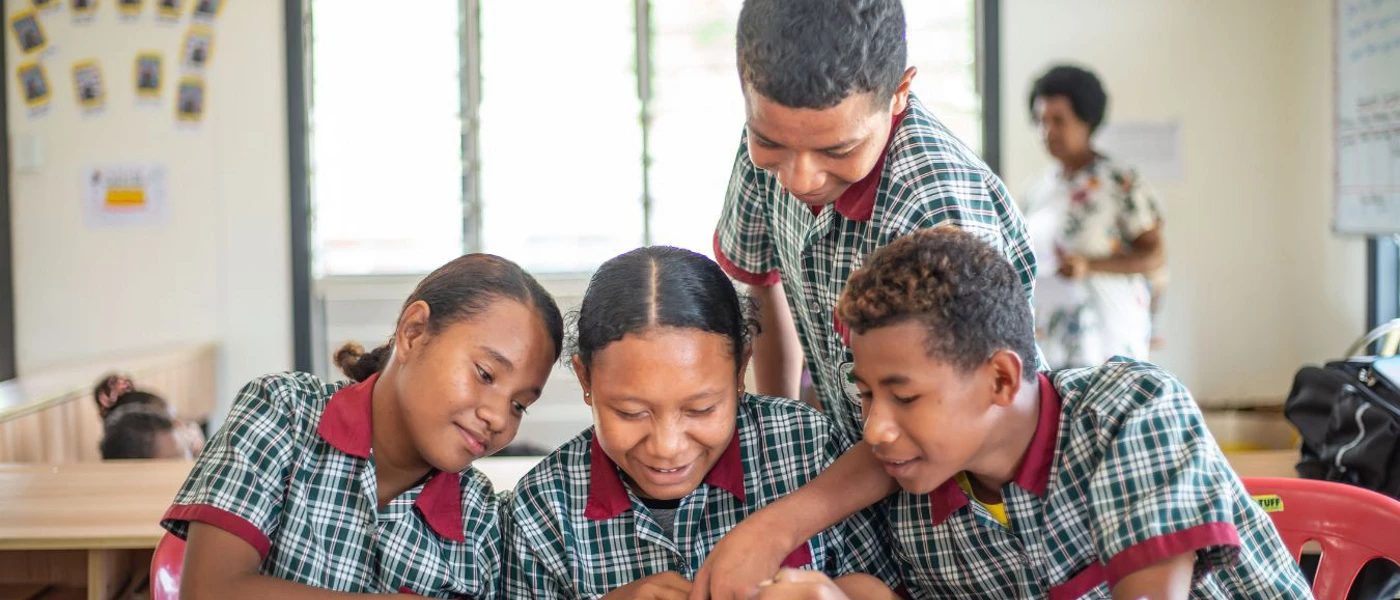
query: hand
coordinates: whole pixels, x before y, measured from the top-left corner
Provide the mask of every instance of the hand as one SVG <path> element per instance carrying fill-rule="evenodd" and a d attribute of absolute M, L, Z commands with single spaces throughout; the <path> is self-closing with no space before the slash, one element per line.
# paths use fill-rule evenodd
<path fill-rule="evenodd" d="M 1074 255 L 1061 256 L 1061 263 L 1058 272 L 1059 275 L 1070 280 L 1078 280 L 1083 278 L 1089 274 L 1089 264 L 1088 260 L 1082 256 Z"/>
<path fill-rule="evenodd" d="M 691 591 L 692 584 L 677 572 L 668 571 L 634 581 L 605 595 L 602 600 L 686 600 L 688 595 Z"/>
<path fill-rule="evenodd" d="M 759 588 L 756 600 L 849 600 L 848 596 L 826 575 L 818 571 L 790 569 L 783 569 L 771 581 L 763 583 Z"/>
<path fill-rule="evenodd" d="M 782 561 L 797 545 L 784 542 L 781 535 L 774 535 L 773 530 L 764 530 L 761 511 L 741 522 L 723 537 L 713 548 L 697 574 L 689 596 L 690 600 L 747 600 L 753 597 L 761 583 L 771 580 L 781 567 Z"/>

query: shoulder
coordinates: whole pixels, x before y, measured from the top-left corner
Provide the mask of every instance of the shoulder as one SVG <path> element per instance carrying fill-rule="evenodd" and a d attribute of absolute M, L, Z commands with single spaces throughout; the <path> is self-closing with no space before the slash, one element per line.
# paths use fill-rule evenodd
<path fill-rule="evenodd" d="M 593 430 L 589 428 L 562 445 L 542 460 L 520 480 L 510 498 L 509 506 L 515 518 L 527 518 L 544 513 L 562 515 L 569 509 L 573 499 L 586 501 L 591 461 L 591 449 Z"/>
<path fill-rule="evenodd" d="M 1185 385 L 1173 374 L 1152 363 L 1116 357 L 1097 367 L 1057 371 L 1049 375 L 1062 400 L 1062 413 L 1071 415 L 1089 412 L 1111 422 L 1120 422 L 1144 409 L 1193 407 L 1194 403 Z"/>

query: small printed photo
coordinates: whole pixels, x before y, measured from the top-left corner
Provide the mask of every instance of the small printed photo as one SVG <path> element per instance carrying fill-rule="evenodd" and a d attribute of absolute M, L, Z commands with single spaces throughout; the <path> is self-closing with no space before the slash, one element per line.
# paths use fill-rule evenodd
<path fill-rule="evenodd" d="M 71 0 L 70 8 L 73 16 L 74 23 L 86 24 L 94 22 L 98 3 L 98 0 Z"/>
<path fill-rule="evenodd" d="M 221 9 L 223 4 L 222 0 L 197 0 L 193 13 L 193 16 L 200 19 L 211 20 L 218 14 Z"/>
<path fill-rule="evenodd" d="M 58 0 L 33 0 L 33 4 L 36 10 L 45 10 L 59 6 Z"/>
<path fill-rule="evenodd" d="M 188 67 L 194 69 L 203 69 L 210 59 L 212 51 L 212 31 L 202 27 L 192 27 L 186 36 L 182 54 L 184 64 Z"/>
<path fill-rule="evenodd" d="M 29 107 L 36 107 L 48 102 L 50 95 L 50 88 L 43 67 L 38 63 L 28 63 L 18 67 L 18 74 L 26 103 Z"/>
<path fill-rule="evenodd" d="M 157 6 L 157 11 L 160 16 L 167 19 L 178 19 L 181 15 L 183 7 L 183 0 L 159 0 Z"/>
<path fill-rule="evenodd" d="M 105 101 L 105 89 L 98 64 L 93 59 L 76 63 L 73 69 L 76 95 L 79 103 L 82 107 L 90 109 L 100 107 Z"/>
<path fill-rule="evenodd" d="M 136 88 L 138 96 L 150 97 L 159 96 L 162 76 L 162 57 L 157 53 L 144 53 L 137 56 L 135 67 Z"/>
<path fill-rule="evenodd" d="M 33 10 L 26 10 L 15 15 L 11 21 L 18 42 L 22 51 L 27 54 L 33 54 L 43 49 L 48 44 L 38 20 L 37 15 Z"/>
<path fill-rule="evenodd" d="M 118 9 L 123 15 L 129 17 L 138 15 L 141 11 L 144 0 L 118 0 Z"/>
<path fill-rule="evenodd" d="M 205 90 L 203 80 L 198 78 L 186 78 L 181 80 L 178 90 L 176 106 L 177 118 L 182 121 L 202 121 L 205 105 Z"/>

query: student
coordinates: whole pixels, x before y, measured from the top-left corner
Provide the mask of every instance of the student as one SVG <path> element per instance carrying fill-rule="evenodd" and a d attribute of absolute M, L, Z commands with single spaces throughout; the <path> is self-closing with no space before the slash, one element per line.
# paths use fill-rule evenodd
<path fill-rule="evenodd" d="M 731 283 L 715 263 L 699 254 L 665 246 L 634 250 L 605 262 L 592 278 L 578 314 L 576 347 L 570 359 L 595 425 L 551 454 L 522 480 L 508 506 L 508 598 L 630 599 L 685 598 L 690 580 L 717 539 L 748 514 L 806 483 L 852 443 L 829 419 L 797 401 L 747 394 L 743 386 L 751 324 Z M 872 510 L 812 536 L 787 555 L 783 565 L 823 571 L 854 598 L 890 598 L 895 569 Z"/>
<path fill-rule="evenodd" d="M 104 421 L 104 435 L 99 447 L 103 460 L 126 459 L 192 459 L 195 452 L 180 436 L 175 422 L 166 411 L 158 407 L 133 403 L 125 405 L 113 411 Z"/>
<path fill-rule="evenodd" d="M 130 376 L 110 373 L 94 387 L 93 398 L 104 426 L 104 439 L 101 447 L 105 458 L 192 458 L 200 453 L 206 442 L 204 433 L 200 424 L 178 418 L 173 407 L 164 398 L 152 393 L 135 389 Z M 115 417 L 130 408 L 140 408 L 159 413 L 170 422 L 175 450 L 164 448 L 164 425 L 148 418 L 138 417 L 128 423 L 114 423 Z M 118 448 L 112 451 L 123 456 L 107 456 L 107 441 L 110 437 Z M 154 445 L 148 445 L 147 439 L 154 439 Z M 134 431 L 126 431 L 127 427 L 135 427 Z"/>
<path fill-rule="evenodd" d="M 336 354 L 336 362 L 356 383 L 327 384 L 305 373 L 274 374 L 254 380 L 241 391 L 224 426 L 210 441 L 161 525 L 188 541 L 181 592 L 188 598 L 340 598 L 352 593 L 401 593 L 437 597 L 495 598 L 499 593 L 501 552 L 497 505 L 488 479 L 469 465 L 512 441 L 525 408 L 537 399 L 562 346 L 562 319 L 554 301 L 536 281 L 512 262 L 486 254 L 463 255 L 427 276 L 405 302 L 391 342 L 369 353 L 351 344 Z"/>
<path fill-rule="evenodd" d="M 1038 374 L 1030 356 L 1035 352 L 1033 318 L 1013 269 L 996 250 L 963 231 L 943 228 L 915 233 L 876 252 L 852 278 L 836 310 L 851 328 L 856 367 L 852 376 L 863 402 L 865 440 L 900 490 L 885 505 L 906 585 L 914 598 L 986 596 L 1004 598 L 1311 598 L 1309 587 L 1266 514 L 1248 494 L 1209 433 L 1189 392 L 1174 376 L 1151 364 L 1119 358 L 1097 367 Z M 885 492 L 863 480 L 848 482 L 846 493 L 866 505 Z"/>
<path fill-rule="evenodd" d="M 906 26 L 901 0 L 745 0 L 738 19 L 737 56 L 747 120 L 714 241 L 716 258 L 733 278 L 749 285 L 759 307 L 764 332 L 755 339 L 755 377 L 759 393 L 797 398 L 803 355 L 824 412 L 855 436 L 860 430 L 858 402 L 843 392 L 852 359 L 842 339 L 845 329 L 832 312 L 845 282 L 870 252 L 909 232 L 949 222 L 986 239 L 1013 261 L 1029 301 L 1036 267 L 1021 217 L 1001 180 L 910 91 L 917 69 L 907 66 Z"/>

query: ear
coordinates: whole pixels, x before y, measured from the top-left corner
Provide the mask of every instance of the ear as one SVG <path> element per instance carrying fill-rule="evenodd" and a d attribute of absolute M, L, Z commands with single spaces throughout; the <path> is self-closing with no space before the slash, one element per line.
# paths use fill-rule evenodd
<path fill-rule="evenodd" d="M 1023 375 L 1024 363 L 1018 354 L 1009 350 L 999 350 L 993 354 L 984 367 L 990 377 L 990 384 L 992 388 L 992 403 L 998 406 L 1006 407 L 1011 405 L 1017 396 L 1024 382 Z"/>
<path fill-rule="evenodd" d="M 578 353 L 571 358 L 571 365 L 574 372 L 584 393 L 584 400 L 585 404 L 591 407 L 593 404 L 593 400 L 591 396 L 591 387 L 587 369 Z"/>
<path fill-rule="evenodd" d="M 747 371 L 752 357 L 752 346 L 745 345 L 744 349 L 738 365 L 737 376 L 737 388 L 741 394 L 745 392 Z"/>
<path fill-rule="evenodd" d="M 429 329 L 430 309 L 426 302 L 419 300 L 406 307 L 400 317 L 394 340 L 394 352 L 407 361 L 420 351 L 427 341 Z"/>
<path fill-rule="evenodd" d="M 891 110 L 893 115 L 898 115 L 906 110 L 908 106 L 908 100 L 911 89 L 912 82 L 917 74 L 917 67 L 911 66 L 906 69 L 896 90 L 891 102 Z"/>

